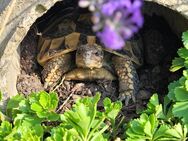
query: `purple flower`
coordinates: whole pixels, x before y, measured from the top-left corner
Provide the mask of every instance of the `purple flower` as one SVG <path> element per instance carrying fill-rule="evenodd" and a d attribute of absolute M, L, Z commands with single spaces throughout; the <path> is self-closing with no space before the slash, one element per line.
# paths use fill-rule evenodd
<path fill-rule="evenodd" d="M 96 7 L 97 6 L 103 3 L 105 0 L 80 0 L 78 4 L 80 7 L 84 8 L 89 7 L 90 12 L 91 11 L 95 11 Z"/>
<path fill-rule="evenodd" d="M 98 32 L 98 36 L 107 48 L 108 47 L 114 49 L 119 49 L 125 45 L 124 41 L 132 37 L 135 32 L 138 32 L 139 28 L 142 27 L 143 23 L 143 18 L 141 12 L 142 0 L 80 0 L 80 4 L 81 3 L 81 1 L 83 6 L 85 2 L 85 6 L 88 5 L 88 7 L 94 7 L 93 10 L 93 22 L 94 24 L 93 29 Z"/>
<path fill-rule="evenodd" d="M 125 8 L 130 7 L 131 4 L 129 0 L 109 0 L 108 2 L 103 4 L 101 9 L 102 13 L 106 16 L 111 16 L 115 13 L 114 12 L 121 8 Z"/>
<path fill-rule="evenodd" d="M 138 10 L 135 10 L 133 15 L 132 15 L 131 19 L 138 27 L 142 27 L 143 23 L 143 21 L 144 21 L 140 10 L 136 9 Z"/>
<path fill-rule="evenodd" d="M 101 40 L 104 44 L 105 46 L 106 47 L 114 49 L 118 50 L 116 49 L 121 49 L 123 45 L 124 47 L 125 43 L 123 39 L 118 33 L 119 32 L 114 31 L 116 30 L 114 29 L 113 28 L 109 26 L 105 26 L 102 31 L 97 33 L 97 35 Z"/>

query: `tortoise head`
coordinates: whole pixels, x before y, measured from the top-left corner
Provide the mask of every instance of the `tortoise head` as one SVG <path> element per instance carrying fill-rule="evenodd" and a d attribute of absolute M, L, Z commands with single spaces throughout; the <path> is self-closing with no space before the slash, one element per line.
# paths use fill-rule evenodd
<path fill-rule="evenodd" d="M 104 54 L 102 49 L 101 46 L 100 46 L 96 44 L 85 44 L 87 45 L 82 45 L 78 46 L 76 54 L 76 63 L 77 67 L 88 68 L 92 69 L 95 68 L 101 68 L 103 63 L 103 58 Z"/>

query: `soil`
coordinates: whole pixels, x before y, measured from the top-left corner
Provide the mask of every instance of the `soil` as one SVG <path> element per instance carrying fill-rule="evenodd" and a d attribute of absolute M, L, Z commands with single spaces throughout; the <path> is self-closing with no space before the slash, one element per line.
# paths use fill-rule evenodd
<path fill-rule="evenodd" d="M 137 112 L 142 110 L 146 105 L 148 100 L 153 93 L 158 93 L 161 98 L 168 92 L 167 88 L 168 84 L 179 77 L 179 73 L 173 73 L 169 72 L 169 67 L 170 69 L 172 59 L 176 56 L 177 48 L 181 47 L 181 43 L 177 36 L 171 31 L 168 25 L 165 20 L 161 17 L 153 15 L 154 16 L 149 16 L 145 15 L 145 23 L 143 27 L 139 33 L 142 36 L 144 49 L 144 65 L 137 70 L 140 80 L 140 91 L 137 97 L 137 103 L 131 103 L 127 106 L 123 106 L 121 113 L 122 115 L 126 115 L 126 120 L 129 120 L 134 117 L 137 117 Z M 41 78 L 41 74 L 42 68 L 37 62 L 36 58 L 38 50 L 37 49 L 37 42 L 38 36 L 37 36 L 35 28 L 31 28 L 27 35 L 21 44 L 21 73 L 17 81 L 17 86 L 18 92 L 27 95 L 32 92 L 36 92 L 44 90 L 43 85 Z M 100 92 L 102 94 L 102 98 L 108 97 L 115 101 L 118 99 L 118 82 L 111 82 L 102 80 L 95 82 L 86 82 L 66 81 L 62 81 L 52 90 L 58 93 L 59 99 L 59 105 L 56 112 L 62 113 L 66 110 L 70 108 L 77 98 L 88 96 L 93 96 L 96 92 Z M 100 107 L 102 104 L 102 100 L 98 103 Z M 154 42 L 152 42 L 151 38 L 155 38 Z"/>

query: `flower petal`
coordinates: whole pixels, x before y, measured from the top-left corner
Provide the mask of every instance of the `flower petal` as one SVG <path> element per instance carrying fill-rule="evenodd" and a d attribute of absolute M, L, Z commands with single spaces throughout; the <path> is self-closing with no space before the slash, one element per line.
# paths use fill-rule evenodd
<path fill-rule="evenodd" d="M 125 44 L 124 40 L 123 39 L 112 27 L 106 26 L 105 27 L 102 32 L 98 32 L 97 36 L 100 38 L 103 43 L 104 43 L 105 47 L 110 48 L 116 50 L 121 49 Z"/>
<path fill-rule="evenodd" d="M 79 4 L 80 7 L 85 8 L 89 6 L 90 4 L 91 3 L 87 0 L 80 0 L 78 4 Z"/>

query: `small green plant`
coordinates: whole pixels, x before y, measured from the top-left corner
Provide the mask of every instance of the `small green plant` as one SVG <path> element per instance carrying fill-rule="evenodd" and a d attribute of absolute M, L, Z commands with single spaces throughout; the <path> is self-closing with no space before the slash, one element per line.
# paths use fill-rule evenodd
<path fill-rule="evenodd" d="M 110 136 L 110 132 L 104 133 L 109 127 L 110 126 L 114 126 L 115 122 L 115 119 L 122 106 L 120 102 L 118 102 L 112 103 L 110 99 L 106 98 L 103 102 L 105 111 L 101 112 L 97 111 L 97 104 L 100 98 L 100 94 L 95 94 L 97 95 L 93 98 L 87 98 L 78 100 L 75 105 L 74 105 L 72 110 L 65 112 L 61 117 L 61 118 L 63 122 L 60 127 L 57 128 L 52 131 L 52 136 L 46 140 L 51 141 L 62 140 L 63 137 L 65 141 L 70 139 L 70 140 L 91 141 L 108 140 Z M 110 121 L 111 124 L 109 125 L 104 122 L 106 120 Z"/>
<path fill-rule="evenodd" d="M 176 140 L 186 141 L 187 139 L 186 134 L 187 136 L 187 127 L 179 123 L 173 123 L 173 120 L 165 120 L 167 119 L 162 108 L 162 106 L 163 105 L 159 104 L 158 96 L 156 94 L 152 96 L 147 106 L 147 109 L 141 114 L 140 118 L 132 120 L 129 124 L 127 128 L 128 128 L 126 132 L 127 137 L 126 141 L 172 141 L 178 141 Z"/>
<path fill-rule="evenodd" d="M 188 69 L 188 31 L 184 32 L 182 35 L 182 39 L 184 47 L 180 48 L 177 52 L 179 56 L 180 57 L 175 57 L 175 58 L 172 62 L 172 67 L 171 65 L 170 71 L 174 72 L 184 67 L 186 68 L 184 69 Z"/>
<path fill-rule="evenodd" d="M 91 98 L 87 98 L 79 99 L 73 107 L 72 109 L 67 111 L 63 114 L 57 114 L 55 110 L 56 110 L 58 103 L 58 97 L 56 93 L 38 92 L 40 93 L 34 93 L 30 95 L 26 98 L 21 95 L 16 96 L 11 98 L 8 102 L 6 111 L 6 115 L 9 117 L 9 121 L 5 120 L 1 120 L 0 133 L 0 140 L 11 141 L 19 140 L 24 141 L 26 140 L 31 141 L 39 141 L 43 140 L 50 141 L 71 141 L 75 140 L 82 141 L 89 141 L 108 140 L 111 136 L 111 129 L 115 128 L 115 119 L 122 106 L 121 102 L 114 102 L 113 104 L 109 98 L 104 99 L 103 103 L 104 105 L 104 112 L 97 111 L 97 104 L 100 98 L 100 94 L 99 93 L 95 96 Z M 55 127 L 49 125 L 43 124 L 46 122 L 57 122 L 61 124 Z M 46 138 L 47 132 L 49 134 Z M 106 121 L 109 121 L 107 125 Z"/>
<path fill-rule="evenodd" d="M 184 68 L 183 72 L 183 76 L 180 79 L 169 84 L 168 89 L 168 95 L 164 98 L 164 102 L 163 105 L 159 103 L 158 97 L 156 94 L 152 96 L 147 106 L 146 110 L 142 112 L 140 118 L 132 120 L 128 125 L 126 133 L 127 137 L 127 141 L 146 141 L 144 140 L 151 141 L 171 141 L 175 140 L 176 141 L 178 140 L 185 141 L 187 140 L 188 126 L 188 115 L 185 113 L 188 113 L 188 31 L 183 33 L 182 38 L 182 42 L 183 40 L 184 47 L 180 48 L 177 53 L 178 53 L 179 57 L 177 57 L 172 61 L 172 65 L 170 69 L 173 72 Z"/>
<path fill-rule="evenodd" d="M 172 112 L 175 117 L 177 117 L 182 120 L 184 124 L 188 124 L 188 115 L 186 114 L 184 114 L 188 112 L 188 31 L 183 33 L 182 38 L 183 43 L 184 47 L 180 48 L 178 51 L 178 53 L 179 57 L 177 57 L 173 60 L 172 64 L 171 71 L 176 71 L 180 69 L 181 67 L 183 70 L 183 76 L 178 80 L 171 83 L 168 87 L 169 90 L 168 97 L 173 102 L 171 106 L 172 108 Z"/>

